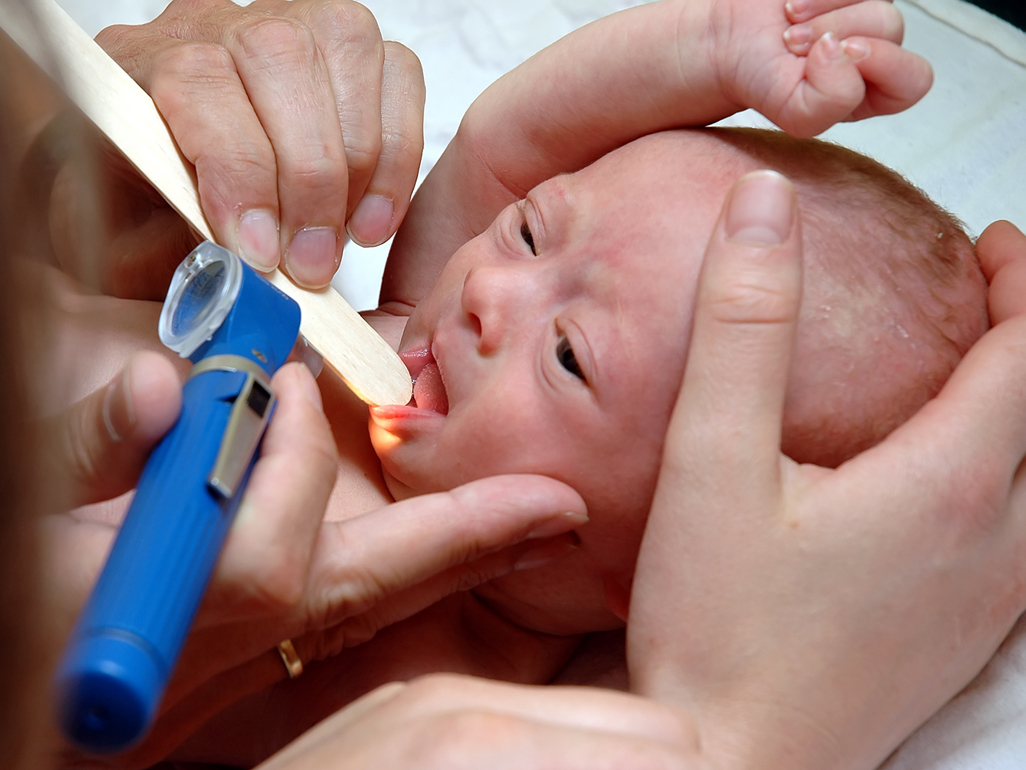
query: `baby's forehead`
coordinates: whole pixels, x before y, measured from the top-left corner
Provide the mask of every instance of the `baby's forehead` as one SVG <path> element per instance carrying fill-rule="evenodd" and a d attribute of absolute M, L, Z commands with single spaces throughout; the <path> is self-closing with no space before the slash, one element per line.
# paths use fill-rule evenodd
<path fill-rule="evenodd" d="M 755 166 L 753 159 L 715 133 L 698 130 L 676 130 L 641 137 L 607 154 L 569 177 L 575 190 L 589 191 L 611 187 L 622 191 L 624 202 L 629 204 L 631 209 L 640 212 L 644 206 L 655 215 L 660 215 L 681 205 L 688 195 L 701 191 L 707 196 L 720 190 L 726 190 L 742 175 Z"/>
<path fill-rule="evenodd" d="M 698 132 L 676 131 L 644 137 L 608 154 L 582 170 L 548 180 L 531 192 L 547 228 L 557 235 L 560 249 L 574 256 L 583 267 L 593 261 L 596 271 L 609 270 L 620 280 L 612 289 L 619 294 L 629 294 L 646 286 L 660 295 L 670 294 L 698 278 L 696 270 L 715 225 L 721 205 L 732 183 L 749 168 L 750 160 L 716 137 Z"/>

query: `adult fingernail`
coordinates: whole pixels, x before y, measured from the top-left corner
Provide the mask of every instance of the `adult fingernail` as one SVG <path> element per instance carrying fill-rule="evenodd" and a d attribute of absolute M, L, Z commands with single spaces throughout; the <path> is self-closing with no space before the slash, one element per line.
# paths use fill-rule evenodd
<path fill-rule="evenodd" d="M 737 182 L 731 194 L 725 223 L 727 237 L 732 241 L 761 246 L 774 246 L 782 243 L 789 237 L 794 217 L 794 189 L 790 182 L 778 172 L 766 170 L 747 174 Z"/>
<path fill-rule="evenodd" d="M 821 37 L 823 52 L 826 59 L 831 61 L 835 61 L 841 58 L 844 52 L 836 36 L 831 32 L 827 32 Z"/>
<path fill-rule="evenodd" d="M 238 231 L 238 240 L 242 254 L 240 254 L 247 262 L 261 270 L 269 271 L 277 267 L 279 260 L 279 233 L 277 219 L 267 210 L 254 210 L 246 213 L 240 221 Z"/>
<path fill-rule="evenodd" d="M 545 538 L 565 533 L 588 522 L 588 515 L 574 512 L 565 512 L 552 517 L 540 524 L 527 535 L 524 539 L 534 539 Z"/>
<path fill-rule="evenodd" d="M 843 49 L 853 61 L 859 61 L 864 59 L 870 55 L 870 47 L 864 42 L 850 39 L 843 42 Z"/>
<path fill-rule="evenodd" d="M 307 400 L 315 406 L 319 411 L 323 411 L 323 406 L 322 395 L 311 371 L 304 365 L 297 368 L 297 375 L 300 387 Z"/>
<path fill-rule="evenodd" d="M 328 283 L 339 265 L 338 238 L 334 229 L 324 227 L 312 227 L 302 229 L 295 234 L 286 253 L 285 259 L 288 270 L 293 279 L 301 285 L 309 287 L 320 287 Z"/>
<path fill-rule="evenodd" d="M 363 197 L 350 219 L 347 226 L 347 231 L 354 242 L 362 246 L 374 246 L 384 242 L 390 235 L 394 206 L 391 200 L 380 195 L 368 194 Z"/>
<path fill-rule="evenodd" d="M 539 568 L 570 555 L 578 550 L 577 545 L 567 542 L 550 542 L 531 549 L 520 556 L 514 564 L 513 571 L 520 571 Z"/>
<path fill-rule="evenodd" d="M 303 335 L 300 335 L 293 349 L 291 357 L 305 365 L 315 380 L 323 370 L 324 361 L 322 354 L 311 345 L 309 343 Z"/>

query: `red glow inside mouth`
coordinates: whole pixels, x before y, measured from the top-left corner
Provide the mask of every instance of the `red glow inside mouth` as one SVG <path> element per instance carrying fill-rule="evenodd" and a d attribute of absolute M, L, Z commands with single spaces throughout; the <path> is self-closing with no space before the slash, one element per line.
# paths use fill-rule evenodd
<path fill-rule="evenodd" d="M 424 366 L 416 377 L 413 390 L 413 398 L 417 408 L 436 412 L 443 415 L 447 415 L 449 406 L 447 395 L 441 376 L 440 371 L 436 363 L 432 361 Z"/>

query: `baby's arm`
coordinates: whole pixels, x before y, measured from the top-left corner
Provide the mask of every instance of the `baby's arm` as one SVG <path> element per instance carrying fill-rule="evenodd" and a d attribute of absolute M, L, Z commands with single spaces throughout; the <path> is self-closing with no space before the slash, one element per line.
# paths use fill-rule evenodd
<path fill-rule="evenodd" d="M 605 17 L 561 39 L 494 83 L 470 106 L 458 133 L 422 187 L 392 250 L 381 299 L 413 305 L 423 296 L 454 249 L 486 228 L 500 209 L 555 173 L 580 169 L 612 149 L 645 134 L 669 128 L 705 125 L 751 106 L 789 132 L 810 137 L 839 121 L 903 110 L 919 99 L 931 85 L 931 71 L 925 60 L 899 47 L 903 29 L 900 13 L 885 0 L 793 0 L 785 10 L 785 0 L 666 0 Z"/>

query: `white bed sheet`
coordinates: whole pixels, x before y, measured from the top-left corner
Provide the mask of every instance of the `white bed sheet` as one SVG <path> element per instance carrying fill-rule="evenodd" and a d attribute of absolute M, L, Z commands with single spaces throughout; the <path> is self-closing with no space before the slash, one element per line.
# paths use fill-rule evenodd
<path fill-rule="evenodd" d="M 901 115 L 834 127 L 825 136 L 863 152 L 900 171 L 962 220 L 975 235 L 994 219 L 1007 218 L 1026 230 L 1026 33 L 961 0 L 896 0 L 906 18 L 906 45 L 932 62 L 936 75 L 934 88 L 918 105 Z M 544 46 L 594 18 L 637 4 L 641 0 L 364 0 L 378 18 L 384 37 L 401 41 L 415 51 L 423 62 L 427 86 L 425 162 L 421 173 L 426 173 L 438 158 L 473 98 L 495 79 Z M 1018 770 L 1026 765 L 1026 621 L 1021 621 L 981 676 L 902 746 L 885 765 L 886 770 Z M 366 250 L 350 244 L 335 284 L 353 305 L 362 309 L 374 306 L 388 245 Z M 92 36 L 108 23 L 142 23 L 158 15 L 166 0 L 58 0 Z M 728 122 L 762 125 L 760 117 L 744 113 Z"/>

